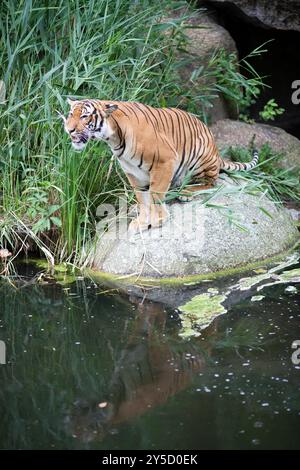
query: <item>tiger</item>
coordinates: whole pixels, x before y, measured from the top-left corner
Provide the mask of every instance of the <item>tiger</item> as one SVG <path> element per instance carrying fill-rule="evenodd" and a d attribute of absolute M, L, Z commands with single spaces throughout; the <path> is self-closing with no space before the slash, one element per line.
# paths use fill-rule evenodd
<path fill-rule="evenodd" d="M 222 158 L 217 148 L 213 135 L 208 126 L 193 114 L 177 108 L 156 108 L 139 102 L 86 99 L 77 100 L 68 98 L 70 109 L 67 118 L 62 115 L 65 130 L 70 137 L 74 149 L 81 152 L 89 141 L 94 139 L 106 142 L 119 163 L 135 193 L 138 207 L 138 216 L 129 224 L 129 231 L 134 233 L 160 226 L 169 218 L 165 200 L 167 192 L 172 188 L 179 188 L 188 176 L 190 184 L 181 194 L 181 200 L 189 200 L 195 192 L 213 187 L 221 170 L 229 171 L 252 170 L 258 163 L 258 152 L 254 149 L 252 162 L 246 163 L 233 162 Z"/>

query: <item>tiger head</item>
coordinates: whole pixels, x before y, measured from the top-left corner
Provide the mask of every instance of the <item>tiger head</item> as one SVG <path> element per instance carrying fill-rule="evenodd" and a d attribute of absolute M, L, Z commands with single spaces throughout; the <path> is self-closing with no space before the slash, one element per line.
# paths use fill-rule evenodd
<path fill-rule="evenodd" d="M 115 104 L 101 104 L 101 102 L 97 102 L 97 105 L 88 100 L 74 100 L 68 99 L 70 110 L 67 118 L 61 115 L 64 121 L 64 127 L 66 132 L 70 135 L 73 148 L 79 151 L 83 150 L 88 141 L 92 139 L 108 140 L 112 132 L 111 126 L 108 123 L 108 119 L 114 110 L 115 111 L 119 107 Z"/>

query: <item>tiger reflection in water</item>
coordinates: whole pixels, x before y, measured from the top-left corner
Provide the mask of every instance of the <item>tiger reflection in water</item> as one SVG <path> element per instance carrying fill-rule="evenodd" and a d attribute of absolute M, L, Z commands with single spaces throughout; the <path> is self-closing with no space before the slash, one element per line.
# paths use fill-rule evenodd
<path fill-rule="evenodd" d="M 210 341 L 201 341 L 201 350 L 199 342 L 195 341 L 182 343 L 182 347 L 179 352 L 172 350 L 170 343 L 164 335 L 166 326 L 167 314 L 163 307 L 156 303 L 146 302 L 138 305 L 137 314 L 135 321 L 134 330 L 126 346 L 122 351 L 115 367 L 107 396 L 98 398 L 97 403 L 87 403 L 79 400 L 65 419 L 66 432 L 86 443 L 96 440 L 102 440 L 107 433 L 117 426 L 143 414 L 153 408 L 166 402 L 169 398 L 190 385 L 194 374 L 198 372 L 204 367 L 210 352 Z M 204 334 L 211 336 L 216 332 L 216 321 Z"/>

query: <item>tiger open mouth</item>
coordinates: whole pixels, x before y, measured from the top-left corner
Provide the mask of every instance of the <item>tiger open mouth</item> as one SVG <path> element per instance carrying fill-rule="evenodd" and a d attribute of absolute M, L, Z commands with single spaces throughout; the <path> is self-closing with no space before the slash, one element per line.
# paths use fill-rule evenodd
<path fill-rule="evenodd" d="M 86 145 L 88 141 L 88 137 L 84 135 L 80 135 L 72 138 L 72 145 L 74 149 L 79 151 L 83 149 Z"/>
<path fill-rule="evenodd" d="M 77 141 L 72 141 L 72 146 L 75 150 L 79 151 L 83 150 L 86 145 L 87 142 L 85 141 L 79 140 Z"/>

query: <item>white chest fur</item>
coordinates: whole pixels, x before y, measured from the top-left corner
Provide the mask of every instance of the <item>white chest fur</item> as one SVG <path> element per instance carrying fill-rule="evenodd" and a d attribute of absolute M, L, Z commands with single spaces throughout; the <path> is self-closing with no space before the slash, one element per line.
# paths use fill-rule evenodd
<path fill-rule="evenodd" d="M 134 177 L 137 181 L 139 185 L 144 186 L 149 185 L 150 178 L 149 173 L 149 171 L 139 167 L 139 159 L 134 158 L 132 159 L 128 158 L 126 155 L 119 159 L 119 162 L 124 172 Z"/>
<path fill-rule="evenodd" d="M 126 139 L 126 143 L 124 152 L 122 152 L 122 147 L 120 147 L 120 143 L 119 139 L 115 134 L 111 133 L 107 142 L 116 158 L 119 162 L 124 172 L 132 176 L 136 179 L 137 184 L 141 186 L 145 186 L 149 185 L 150 179 L 149 171 L 145 167 L 145 163 L 141 162 L 141 159 L 137 156 L 133 155 L 133 149 L 136 148 L 134 136 L 131 133 L 127 132 Z M 141 163 L 141 167 L 139 166 Z"/>

